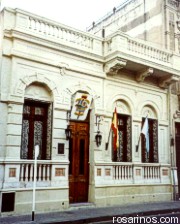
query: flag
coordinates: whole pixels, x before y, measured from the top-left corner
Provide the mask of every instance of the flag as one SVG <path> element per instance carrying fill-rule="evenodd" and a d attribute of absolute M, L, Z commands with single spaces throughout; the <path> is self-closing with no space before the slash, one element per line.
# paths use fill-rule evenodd
<path fill-rule="evenodd" d="M 116 109 L 116 107 L 113 115 L 113 118 L 111 126 L 112 130 L 114 134 L 113 143 L 114 150 L 118 150 L 117 149 L 119 145 L 118 136 L 118 122 Z"/>
<path fill-rule="evenodd" d="M 146 141 L 146 150 L 148 154 L 149 152 L 149 130 L 148 119 L 146 116 L 145 121 L 143 127 L 141 131 L 142 134 L 144 134 Z"/>

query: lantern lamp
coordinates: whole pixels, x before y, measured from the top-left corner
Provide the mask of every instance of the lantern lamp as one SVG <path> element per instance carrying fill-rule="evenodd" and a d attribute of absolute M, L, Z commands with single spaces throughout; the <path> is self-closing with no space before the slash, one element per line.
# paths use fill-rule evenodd
<path fill-rule="evenodd" d="M 98 131 L 95 137 L 95 139 L 97 147 L 99 147 L 101 145 L 102 139 L 102 134 L 101 136 L 100 131 Z"/>
<path fill-rule="evenodd" d="M 65 130 L 66 138 L 66 140 L 69 140 L 71 137 L 71 130 L 69 124 Z"/>

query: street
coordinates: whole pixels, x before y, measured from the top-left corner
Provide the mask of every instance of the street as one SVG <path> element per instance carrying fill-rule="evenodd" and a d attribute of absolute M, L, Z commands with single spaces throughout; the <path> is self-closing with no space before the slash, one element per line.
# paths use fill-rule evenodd
<path fill-rule="evenodd" d="M 131 217 L 114 217 L 114 219 L 107 221 L 101 221 L 90 223 L 88 224 L 114 224 L 123 223 L 140 224 L 169 224 L 176 224 L 180 223 L 180 212 L 175 212 L 177 213 L 171 213 L 156 215 L 143 216 L 141 217 L 137 216 Z"/>

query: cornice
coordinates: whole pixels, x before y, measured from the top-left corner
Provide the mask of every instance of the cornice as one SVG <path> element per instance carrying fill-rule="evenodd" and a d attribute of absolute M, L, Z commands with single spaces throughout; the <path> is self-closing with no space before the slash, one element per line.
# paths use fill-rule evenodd
<path fill-rule="evenodd" d="M 18 40 L 26 41 L 28 43 L 38 44 L 38 46 L 46 47 L 47 48 L 61 52 L 67 53 L 75 56 L 89 59 L 94 61 L 103 62 L 103 56 L 101 56 L 97 54 L 83 50 L 84 49 L 79 49 L 71 46 L 65 45 L 62 43 L 58 43 L 57 41 L 39 37 L 36 35 L 32 35 L 32 33 L 25 33 L 19 30 L 5 30 L 4 33 L 4 37 L 12 39 L 13 41 L 17 39 Z"/>

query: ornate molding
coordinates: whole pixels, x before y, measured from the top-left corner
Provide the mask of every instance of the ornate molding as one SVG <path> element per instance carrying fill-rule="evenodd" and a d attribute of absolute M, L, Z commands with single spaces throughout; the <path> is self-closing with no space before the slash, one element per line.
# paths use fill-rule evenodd
<path fill-rule="evenodd" d="M 53 95 L 51 96 L 54 98 L 54 102 L 59 103 L 61 102 L 61 96 L 59 91 L 58 86 L 52 79 L 49 79 L 48 74 L 39 73 L 37 72 L 33 72 L 33 73 L 29 75 L 25 75 L 20 77 L 15 85 L 14 90 L 13 92 L 15 96 L 19 96 L 23 99 L 25 95 L 25 89 L 33 83 L 39 83 L 43 84 L 47 87 L 49 92 L 52 92 Z"/>
<path fill-rule="evenodd" d="M 151 108 L 151 106 L 145 106 L 142 111 L 142 116 L 145 117 L 148 115 L 148 119 L 149 118 L 157 119 L 157 114 L 154 108 Z"/>
<path fill-rule="evenodd" d="M 177 27 L 180 32 L 180 20 L 175 23 L 177 23 Z"/>
<path fill-rule="evenodd" d="M 180 110 L 176 110 L 176 111 L 173 116 L 174 118 L 175 119 L 180 118 Z"/>
<path fill-rule="evenodd" d="M 61 62 L 59 62 L 58 65 L 60 71 L 60 75 L 63 76 L 67 73 L 66 72 L 67 68 L 69 68 L 69 65 L 65 63 Z"/>
<path fill-rule="evenodd" d="M 62 95 L 65 102 L 66 103 L 70 105 L 71 105 L 71 99 L 72 95 L 78 91 L 84 91 L 89 93 L 93 98 L 96 106 L 98 107 L 102 107 L 102 103 L 100 97 L 100 95 L 96 92 L 97 91 L 93 89 L 84 82 L 79 82 L 77 83 L 67 87 L 62 91 Z"/>
<path fill-rule="evenodd" d="M 154 71 L 153 68 L 147 68 L 146 70 L 142 71 L 136 75 L 136 80 L 139 82 L 143 82 L 145 78 L 153 74 Z"/>
<path fill-rule="evenodd" d="M 119 100 L 115 102 L 115 105 L 117 109 L 117 112 L 119 112 L 123 114 L 131 114 L 130 109 L 127 103 L 121 100 Z"/>
<path fill-rule="evenodd" d="M 159 82 L 159 86 L 163 88 L 168 88 L 169 85 L 179 81 L 179 77 L 178 77 L 174 75 L 170 76 L 161 78 Z"/>
<path fill-rule="evenodd" d="M 127 62 L 127 60 L 122 59 L 118 57 L 110 61 L 105 64 L 105 70 L 106 74 L 111 75 L 116 75 L 118 72 L 120 70 L 126 66 Z"/>

